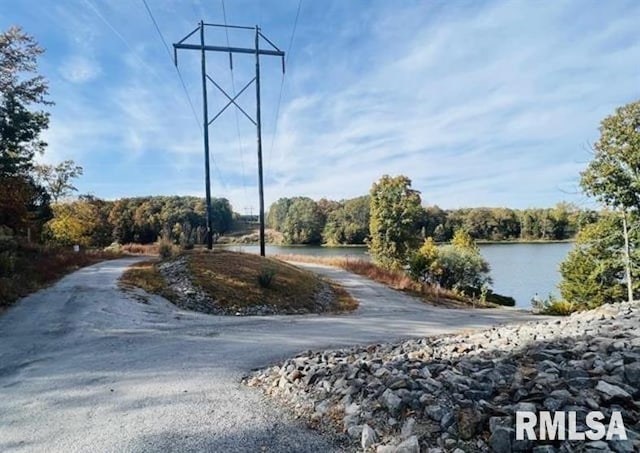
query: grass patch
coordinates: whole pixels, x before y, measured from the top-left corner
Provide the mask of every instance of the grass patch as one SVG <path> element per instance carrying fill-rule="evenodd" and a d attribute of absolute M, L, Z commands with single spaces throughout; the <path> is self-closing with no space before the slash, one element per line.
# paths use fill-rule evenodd
<path fill-rule="evenodd" d="M 2 311 L 19 299 L 52 283 L 65 275 L 83 267 L 107 260 L 122 257 L 120 253 L 107 252 L 99 250 L 83 250 L 76 253 L 70 248 L 42 245 L 30 243 L 15 243 L 10 250 L 4 250 L 5 260 L 11 264 L 0 274 L 0 311 Z"/>
<path fill-rule="evenodd" d="M 266 258 L 255 255 L 224 250 L 213 251 L 194 251 L 185 253 L 189 269 L 194 282 L 222 307 L 230 310 L 260 305 L 268 305 L 283 311 L 304 309 L 315 312 L 318 305 L 317 297 L 327 283 L 315 274 L 274 258 Z M 346 292 L 334 284 L 330 284 L 330 288 L 333 293 L 333 301 L 329 307 L 330 311 L 341 311 L 354 309 L 358 304 Z M 270 276 L 268 284 L 266 285 L 265 273 L 267 269 Z"/>
<path fill-rule="evenodd" d="M 318 257 L 306 255 L 277 255 L 280 260 L 321 264 L 338 267 L 386 285 L 392 288 L 420 298 L 430 303 L 455 308 L 474 306 L 478 308 L 494 306 L 493 304 L 481 304 L 452 291 L 440 288 L 413 280 L 404 272 L 384 269 L 369 261 L 360 259 L 353 259 L 342 257 Z"/>
<path fill-rule="evenodd" d="M 125 289 L 129 289 L 133 287 L 138 287 L 150 294 L 155 294 L 160 295 L 166 299 L 171 300 L 175 297 L 175 293 L 168 287 L 164 278 L 156 267 L 158 261 L 151 260 L 133 264 L 124 272 L 119 281 L 120 286 Z"/>

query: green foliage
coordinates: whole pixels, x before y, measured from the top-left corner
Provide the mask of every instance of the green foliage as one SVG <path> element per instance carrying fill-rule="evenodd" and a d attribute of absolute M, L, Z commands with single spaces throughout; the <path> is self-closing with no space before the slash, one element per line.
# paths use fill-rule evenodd
<path fill-rule="evenodd" d="M 370 210 L 370 201 L 369 196 L 363 196 L 353 199 L 344 201 L 332 207 L 335 208 L 328 212 L 327 219 L 323 231 L 323 242 L 331 245 L 350 244 L 364 244 L 369 234 Z"/>
<path fill-rule="evenodd" d="M 54 217 L 45 226 L 45 234 L 51 240 L 61 245 L 74 245 L 76 244 L 86 246 L 93 245 L 92 237 L 94 230 L 98 227 L 99 216 L 96 208 L 93 204 L 80 200 L 75 202 L 60 204 L 56 204 L 52 206 Z"/>
<path fill-rule="evenodd" d="M 32 109 L 36 105 L 47 105 L 52 103 L 47 101 L 48 87 L 47 81 L 37 73 L 37 59 L 45 51 L 38 46 L 34 39 L 17 27 L 11 27 L 0 35 L 0 178 L 21 175 L 25 176 L 32 169 L 34 154 L 43 152 L 46 144 L 40 137 L 42 131 L 49 126 L 49 113 Z"/>
<path fill-rule="evenodd" d="M 490 271 L 489 265 L 480 254 L 469 249 L 465 249 L 450 245 L 439 247 L 437 259 L 430 269 L 430 277 L 434 282 L 447 289 L 461 289 L 465 287 L 480 288 L 491 283 L 491 279 L 489 275 Z"/>
<path fill-rule="evenodd" d="M 475 240 L 501 241 L 506 240 L 565 240 L 574 237 L 580 225 L 591 223 L 596 220 L 597 214 L 593 211 L 584 211 L 571 204 L 565 203 L 558 203 L 554 208 L 517 210 L 505 208 L 467 208 L 452 210 L 443 210 L 436 206 L 425 207 L 425 217 L 423 225 L 425 236 L 431 236 L 438 242 L 444 242 L 451 241 L 456 230 L 465 230 Z"/>
<path fill-rule="evenodd" d="M 461 229 L 455 231 L 454 235 L 451 241 L 451 245 L 457 249 L 469 251 L 477 254 L 479 253 L 479 249 L 477 245 L 473 239 L 466 230 Z"/>
<path fill-rule="evenodd" d="M 270 288 L 275 278 L 277 272 L 274 268 L 270 267 L 263 267 L 260 271 L 257 277 L 257 281 L 260 287 L 265 288 Z"/>
<path fill-rule="evenodd" d="M 581 175 L 581 185 L 587 194 L 592 195 L 605 204 L 614 208 L 636 211 L 640 211 L 640 101 L 636 101 L 616 109 L 616 113 L 602 120 L 600 131 L 600 138 L 594 145 L 594 158 L 589 164 L 587 168 Z"/>
<path fill-rule="evenodd" d="M 419 225 L 423 215 L 419 193 L 411 188 L 411 180 L 405 176 L 392 177 L 385 175 L 378 182 L 373 184 L 370 193 L 370 233 L 369 252 L 374 262 L 386 269 L 401 269 L 407 262 L 412 252 L 419 242 Z"/>
<path fill-rule="evenodd" d="M 294 198 L 284 198 L 280 199 L 270 207 L 267 222 L 271 228 L 283 233 L 285 243 L 292 244 L 318 244 L 322 242 L 322 233 L 325 223 L 325 214 L 317 202 L 307 197 L 296 197 Z M 325 213 L 329 206 L 329 202 L 324 200 L 324 204 Z"/>
<path fill-rule="evenodd" d="M 557 316 L 567 316 L 577 311 L 579 307 L 572 303 L 561 299 L 557 299 L 551 295 L 550 295 L 548 299 L 542 302 L 539 312 L 541 314 Z"/>
<path fill-rule="evenodd" d="M 584 227 L 577 236 L 575 247 L 561 264 L 560 269 L 562 280 L 559 286 L 563 300 L 580 308 L 593 308 L 606 303 L 618 302 L 624 298 L 623 282 L 624 278 L 624 267 L 622 251 L 623 242 L 620 216 L 613 213 L 609 213 L 602 216 L 598 222 Z M 636 244 L 639 236 L 637 228 L 633 234 Z M 634 276 L 638 277 L 638 270 L 636 266 L 632 270 Z M 632 262 L 638 263 L 638 251 Z M 637 294 L 640 289 L 636 283 L 635 290 Z"/>

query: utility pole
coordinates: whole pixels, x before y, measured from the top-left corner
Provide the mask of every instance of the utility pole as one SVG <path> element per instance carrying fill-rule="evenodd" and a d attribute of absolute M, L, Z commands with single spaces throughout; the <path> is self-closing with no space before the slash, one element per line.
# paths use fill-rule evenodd
<path fill-rule="evenodd" d="M 209 147 L 208 127 L 232 104 L 237 108 L 256 126 L 257 135 L 258 175 L 259 179 L 260 231 L 260 255 L 265 257 L 265 222 L 262 153 L 260 82 L 260 55 L 282 57 L 282 71 L 285 71 L 285 53 L 279 49 L 267 38 L 263 34 L 258 26 L 251 27 L 205 23 L 201 21 L 198 27 L 177 43 L 173 43 L 174 51 L 174 61 L 177 67 L 177 50 L 200 50 L 201 56 L 203 103 L 203 111 L 206 197 L 207 209 L 207 247 L 211 250 L 213 235 L 210 190 Z M 255 77 L 250 81 L 236 94 L 232 97 L 206 73 L 206 51 L 229 53 L 230 70 L 233 70 L 233 61 L 232 57 L 233 53 L 255 55 Z M 250 30 L 255 32 L 255 49 L 237 47 L 205 45 L 205 27 L 214 27 L 244 30 Z M 210 120 L 208 116 L 207 101 L 207 79 L 228 99 L 227 104 Z M 255 120 L 235 101 L 254 81 L 256 85 L 256 116 Z M 194 44 L 184 42 L 198 31 L 200 32 L 200 44 Z M 261 37 L 272 49 L 260 49 L 260 43 Z"/>

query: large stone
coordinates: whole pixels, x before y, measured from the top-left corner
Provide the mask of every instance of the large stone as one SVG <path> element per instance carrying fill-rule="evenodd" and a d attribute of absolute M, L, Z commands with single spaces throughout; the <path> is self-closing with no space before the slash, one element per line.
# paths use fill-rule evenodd
<path fill-rule="evenodd" d="M 376 443 L 377 439 L 377 436 L 375 432 L 368 424 L 364 424 L 362 427 L 361 441 L 361 445 L 364 450 L 366 450 Z"/>
<path fill-rule="evenodd" d="M 601 379 L 596 386 L 596 390 L 602 394 L 604 399 L 608 401 L 613 400 L 617 400 L 622 399 L 626 400 L 631 398 L 631 395 L 623 389 L 615 385 L 609 383 Z"/>
<path fill-rule="evenodd" d="M 489 442 L 491 448 L 494 453 L 511 453 L 512 449 L 511 440 L 514 435 L 514 429 L 502 426 L 496 426 L 493 431 L 490 437 Z"/>
<path fill-rule="evenodd" d="M 457 416 L 458 432 L 460 437 L 464 440 L 471 440 L 476 434 L 479 429 L 482 422 L 482 417 L 475 409 L 469 408 L 459 410 Z"/>
<path fill-rule="evenodd" d="M 418 438 L 414 435 L 405 440 L 396 447 L 394 451 L 396 453 L 420 453 L 420 448 Z"/>
<path fill-rule="evenodd" d="M 394 415 L 394 416 L 399 414 L 402 408 L 403 404 L 402 399 L 395 394 L 393 390 L 388 389 L 383 392 L 381 399 L 384 406 L 386 407 L 390 414 Z"/>

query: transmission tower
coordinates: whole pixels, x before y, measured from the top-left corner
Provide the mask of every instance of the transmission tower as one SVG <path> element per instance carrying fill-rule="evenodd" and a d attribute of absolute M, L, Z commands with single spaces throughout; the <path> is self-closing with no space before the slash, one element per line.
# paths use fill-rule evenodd
<path fill-rule="evenodd" d="M 259 186 L 260 256 L 265 256 L 265 229 L 262 148 L 260 85 L 260 55 L 281 57 L 283 74 L 285 69 L 285 53 L 262 34 L 259 26 L 251 27 L 220 24 L 205 23 L 201 21 L 198 27 L 177 43 L 173 43 L 174 53 L 174 64 L 178 65 L 177 53 L 179 49 L 201 51 L 201 70 L 203 106 L 204 151 L 205 159 L 205 177 L 207 220 L 207 248 L 211 250 L 213 243 L 212 212 L 211 207 L 209 134 L 209 126 L 232 104 L 239 109 L 250 122 L 256 126 Z M 233 54 L 255 54 L 255 75 L 235 96 L 231 96 L 206 73 L 206 55 L 207 51 L 229 53 L 230 70 L 233 70 Z M 255 48 L 247 48 L 209 45 L 205 44 L 205 27 L 214 27 L 255 31 Z M 208 113 L 207 81 L 213 84 L 228 100 L 227 104 L 215 115 L 210 120 Z M 256 90 L 256 118 L 252 118 L 235 100 L 254 82 Z M 185 42 L 198 32 L 201 40 L 198 44 L 190 44 Z M 270 49 L 260 49 L 261 40 L 267 43 Z"/>

